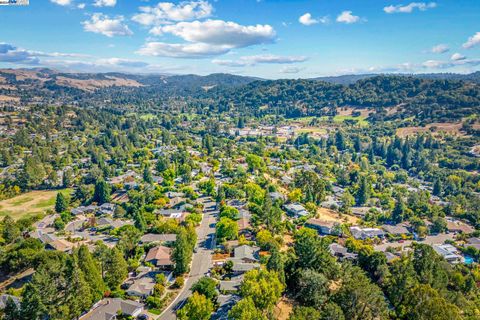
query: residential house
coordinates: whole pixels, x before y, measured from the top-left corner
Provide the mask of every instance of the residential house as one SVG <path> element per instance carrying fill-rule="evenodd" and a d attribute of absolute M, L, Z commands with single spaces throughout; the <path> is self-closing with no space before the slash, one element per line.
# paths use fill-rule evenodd
<path fill-rule="evenodd" d="M 228 259 L 233 262 L 233 272 L 239 274 L 255 269 L 260 267 L 260 265 L 256 256 L 258 252 L 258 248 L 256 248 L 246 245 L 242 245 L 234 249 L 234 256 L 235 257 Z"/>
<path fill-rule="evenodd" d="M 272 201 L 276 201 L 278 200 L 282 201 L 286 201 L 286 196 L 279 192 L 271 192 L 268 194 L 269 196 L 272 200 Z"/>
<path fill-rule="evenodd" d="M 364 228 L 356 226 L 354 226 L 349 228 L 352 235 L 355 239 L 359 239 L 364 240 L 370 238 L 384 238 L 385 234 L 386 233 L 382 230 L 377 228 Z"/>
<path fill-rule="evenodd" d="M 463 222 L 449 217 L 448 216 L 446 220 L 447 224 L 447 229 L 449 232 L 456 233 L 462 233 L 469 234 L 474 232 L 475 230 L 474 228 L 466 223 Z"/>
<path fill-rule="evenodd" d="M 55 250 L 63 252 L 70 253 L 73 249 L 75 246 L 75 244 L 68 241 L 64 239 L 57 239 L 53 241 L 46 244 L 46 249 L 49 250 Z"/>
<path fill-rule="evenodd" d="M 336 229 L 338 229 L 339 223 L 334 221 L 326 221 L 314 218 L 310 218 L 312 219 L 307 220 L 305 227 L 306 225 L 306 227 L 314 229 L 321 234 L 329 235 L 336 234 Z"/>
<path fill-rule="evenodd" d="M 146 298 L 152 294 L 156 283 L 155 276 L 159 273 L 153 272 L 143 273 L 140 277 L 133 279 L 132 283 L 126 291 L 127 294 L 131 296 L 136 296 L 142 298 Z"/>
<path fill-rule="evenodd" d="M 299 217 L 306 216 L 309 214 L 307 210 L 301 204 L 297 203 L 294 203 L 290 204 L 284 205 L 284 207 L 287 212 L 290 216 Z"/>
<path fill-rule="evenodd" d="M 382 225 L 381 227 L 385 232 L 394 236 L 410 235 L 411 233 L 408 228 L 407 225 L 408 224 L 402 224 L 390 225 L 384 224 L 386 225 Z"/>
<path fill-rule="evenodd" d="M 176 234 L 154 234 L 150 233 L 142 236 L 140 240 L 143 244 L 155 242 L 175 242 L 176 240 Z"/>
<path fill-rule="evenodd" d="M 435 251 L 440 255 L 448 262 L 452 264 L 455 264 L 463 262 L 464 260 L 463 256 L 459 254 L 458 250 L 453 246 L 449 244 L 444 244 L 442 245 L 434 245 L 432 246 Z"/>
<path fill-rule="evenodd" d="M 130 300 L 125 300 L 118 298 L 108 298 L 102 300 L 94 305 L 90 311 L 86 314 L 81 317 L 80 316 L 80 320 L 113 320 L 117 319 L 117 315 L 120 314 L 126 315 L 134 317 L 138 317 L 142 313 L 144 309 L 144 305 L 138 302 Z"/>
<path fill-rule="evenodd" d="M 476 237 L 472 238 L 467 239 L 467 244 L 464 246 L 469 247 L 473 247 L 478 250 L 480 250 L 480 238 Z"/>
<path fill-rule="evenodd" d="M 173 265 L 171 258 L 172 249 L 168 247 L 164 246 L 157 246 L 151 249 L 150 249 L 146 256 L 145 261 L 151 263 L 155 266 L 161 269 L 169 269 L 174 266 Z"/>
<path fill-rule="evenodd" d="M 348 252 L 347 248 L 337 243 L 333 243 L 329 245 L 329 250 L 330 254 L 336 257 L 341 261 L 346 260 L 356 260 L 357 258 L 357 254 Z"/>

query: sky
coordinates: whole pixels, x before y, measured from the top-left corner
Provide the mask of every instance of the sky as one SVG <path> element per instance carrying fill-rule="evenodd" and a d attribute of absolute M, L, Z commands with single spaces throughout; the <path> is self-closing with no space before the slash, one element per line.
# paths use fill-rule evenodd
<path fill-rule="evenodd" d="M 389 0 L 206 0 L 160 2 L 156 0 L 30 0 L 29 6 L 0 6 L 0 68 L 27 68 L 46 67 L 63 71 L 80 72 L 110 72 L 190 74 L 228 73 L 274 79 L 283 78 L 308 78 L 349 74 L 376 73 L 420 73 L 449 72 L 468 73 L 480 70 L 480 0 L 403 1 Z"/>

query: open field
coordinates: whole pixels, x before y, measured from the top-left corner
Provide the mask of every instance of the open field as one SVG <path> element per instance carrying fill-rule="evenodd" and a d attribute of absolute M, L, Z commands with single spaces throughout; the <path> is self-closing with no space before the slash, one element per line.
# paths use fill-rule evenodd
<path fill-rule="evenodd" d="M 70 194 L 72 189 L 64 189 L 62 190 L 49 190 L 33 191 L 19 195 L 13 198 L 0 201 L 0 217 L 8 215 L 17 220 L 23 217 L 31 216 L 36 214 L 43 213 L 48 209 L 53 209 L 55 203 L 55 199 L 58 192 L 61 192 L 65 194 Z"/>
<path fill-rule="evenodd" d="M 324 221 L 332 221 L 340 223 L 345 223 L 345 222 L 349 223 L 354 224 L 358 223 L 359 219 L 358 217 L 353 216 L 344 214 L 340 214 L 330 209 L 321 207 L 317 209 L 317 213 L 316 218 L 317 218 Z"/>
<path fill-rule="evenodd" d="M 462 123 L 460 122 L 456 123 L 435 123 L 429 124 L 423 127 L 410 127 L 398 128 L 396 134 L 400 137 L 405 137 L 413 135 L 420 133 L 430 132 L 435 133 L 446 133 L 454 135 L 463 135 L 462 131 L 461 133 Z"/>
<path fill-rule="evenodd" d="M 374 113 L 375 111 L 371 109 L 365 109 L 367 108 L 360 109 L 349 107 L 346 107 L 342 108 L 337 108 L 338 117 L 339 116 L 352 116 L 354 112 L 359 112 L 361 117 L 367 118 L 368 117 L 370 113 Z"/>

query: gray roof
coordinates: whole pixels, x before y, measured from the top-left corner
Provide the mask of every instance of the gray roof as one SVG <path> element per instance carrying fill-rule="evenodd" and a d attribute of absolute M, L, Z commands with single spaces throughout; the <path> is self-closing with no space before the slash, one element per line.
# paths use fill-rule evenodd
<path fill-rule="evenodd" d="M 172 242 L 176 241 L 176 234 L 155 234 L 149 233 L 151 234 L 146 234 L 141 237 L 141 241 L 142 243 L 159 242 Z"/>
<path fill-rule="evenodd" d="M 256 258 L 254 256 L 255 251 L 256 251 L 253 247 L 246 245 L 242 245 L 234 249 L 234 255 L 235 259 L 245 259 L 256 260 Z"/>
<path fill-rule="evenodd" d="M 222 291 L 237 291 L 242 281 L 240 280 L 231 280 L 229 281 L 220 281 L 219 290 Z"/>
<path fill-rule="evenodd" d="M 410 232 L 404 225 L 398 224 L 396 225 L 383 225 L 381 226 L 383 230 L 385 230 L 387 233 L 395 235 L 406 234 L 410 234 Z"/>
<path fill-rule="evenodd" d="M 85 315 L 80 318 L 82 320 L 110 320 L 115 319 L 118 311 L 121 310 L 123 314 L 132 315 L 137 315 L 141 313 L 143 309 L 144 305 L 135 301 L 119 299 L 120 298 L 107 298 L 109 299 L 104 299 L 98 303 L 96 307 L 95 307 Z"/>

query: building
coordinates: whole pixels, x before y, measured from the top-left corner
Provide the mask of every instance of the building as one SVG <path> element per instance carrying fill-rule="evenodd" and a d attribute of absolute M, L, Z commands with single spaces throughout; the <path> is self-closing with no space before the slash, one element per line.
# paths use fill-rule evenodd
<path fill-rule="evenodd" d="M 144 309 L 144 305 L 138 302 L 129 300 L 125 300 L 117 298 L 108 298 L 102 300 L 96 304 L 94 306 L 89 312 L 80 318 L 80 320 L 113 320 L 117 319 L 118 314 L 126 315 L 134 317 L 138 317 L 142 313 Z"/>
<path fill-rule="evenodd" d="M 288 204 L 284 206 L 285 209 L 290 216 L 299 217 L 306 216 L 309 214 L 307 210 L 300 204 L 296 203 L 291 203 L 293 204 Z"/>
<path fill-rule="evenodd" d="M 175 242 L 176 240 L 176 234 L 154 234 L 150 233 L 142 236 L 140 240 L 143 244 L 147 243 L 158 242 Z"/>
<path fill-rule="evenodd" d="M 162 246 L 157 246 L 151 249 L 150 249 L 146 256 L 145 261 L 151 263 L 155 266 L 162 269 L 169 269 L 173 267 L 173 263 L 171 259 L 171 255 L 172 249 L 168 247 Z"/>
<path fill-rule="evenodd" d="M 449 232 L 456 233 L 463 233 L 467 234 L 472 233 L 476 230 L 473 227 L 461 221 L 450 218 L 446 218 L 447 225 L 447 229 Z"/>
<path fill-rule="evenodd" d="M 155 277 L 157 273 L 153 272 L 149 272 L 133 280 L 133 282 L 130 286 L 126 291 L 127 295 L 134 296 L 145 298 L 153 293 L 154 288 L 156 284 Z"/>
<path fill-rule="evenodd" d="M 246 245 L 235 247 L 234 252 L 234 257 L 228 259 L 233 262 L 233 272 L 237 274 L 241 274 L 246 272 L 261 267 L 256 256 L 258 252 L 258 248 L 256 248 Z"/>
<path fill-rule="evenodd" d="M 342 261 L 345 260 L 356 260 L 357 258 L 357 254 L 348 252 L 347 248 L 337 243 L 333 243 L 329 245 L 329 250 L 330 254 L 338 258 Z"/>
<path fill-rule="evenodd" d="M 453 246 L 449 244 L 445 244 L 441 245 L 433 245 L 433 249 L 440 255 L 448 262 L 454 264 L 460 263 L 464 261 L 464 257 L 459 254 L 458 255 L 458 250 Z"/>
<path fill-rule="evenodd" d="M 478 250 L 480 250 L 480 238 L 476 237 L 477 238 L 470 238 L 466 240 L 467 244 L 464 246 L 469 247 L 473 247 Z"/>
<path fill-rule="evenodd" d="M 360 239 L 362 240 L 376 238 L 384 238 L 386 233 L 382 230 L 377 228 L 363 228 L 356 226 L 353 227 L 350 227 L 350 231 L 352 235 L 355 239 Z"/>
<path fill-rule="evenodd" d="M 411 233 L 405 224 L 398 224 L 396 225 L 382 225 L 381 228 L 387 233 L 396 236 L 406 235 L 410 235 Z"/>
<path fill-rule="evenodd" d="M 306 227 L 314 229 L 321 234 L 329 235 L 336 234 L 336 229 L 337 229 L 339 225 L 340 224 L 334 221 L 325 221 L 318 219 L 314 218 L 310 218 L 312 219 L 307 220 L 305 227 L 306 225 Z"/>

